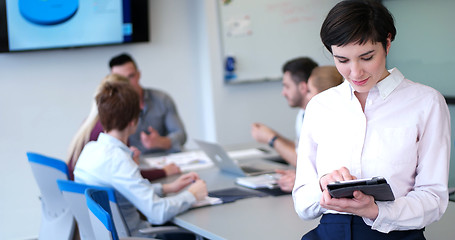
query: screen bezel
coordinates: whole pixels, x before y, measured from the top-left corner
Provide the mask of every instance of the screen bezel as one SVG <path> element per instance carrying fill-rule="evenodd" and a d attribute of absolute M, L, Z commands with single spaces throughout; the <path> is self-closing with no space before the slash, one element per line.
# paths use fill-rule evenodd
<path fill-rule="evenodd" d="M 131 21 L 133 28 L 133 33 L 130 41 L 124 41 L 120 43 L 98 44 L 82 45 L 66 47 L 44 48 L 33 49 L 19 50 L 10 50 L 9 47 L 8 32 L 6 10 L 6 0 L 0 0 L 0 53 L 7 53 L 26 52 L 37 51 L 50 50 L 67 49 L 82 48 L 104 46 L 109 46 L 126 44 L 137 43 L 150 42 L 149 19 L 149 15 L 148 0 L 128 0 L 124 1 L 124 4 L 129 2 L 131 14 L 130 13 Z"/>

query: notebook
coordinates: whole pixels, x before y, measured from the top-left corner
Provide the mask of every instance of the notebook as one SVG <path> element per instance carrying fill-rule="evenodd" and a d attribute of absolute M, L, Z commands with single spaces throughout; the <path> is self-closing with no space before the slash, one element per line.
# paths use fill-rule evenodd
<path fill-rule="evenodd" d="M 285 167 L 280 167 L 275 165 L 262 163 L 252 165 L 251 163 L 247 165 L 239 165 L 236 160 L 232 159 L 228 154 L 219 144 L 213 143 L 208 142 L 200 140 L 194 140 L 198 145 L 213 162 L 213 163 L 223 171 L 229 173 L 239 176 L 250 176 L 276 172 L 275 169 L 285 169 Z"/>

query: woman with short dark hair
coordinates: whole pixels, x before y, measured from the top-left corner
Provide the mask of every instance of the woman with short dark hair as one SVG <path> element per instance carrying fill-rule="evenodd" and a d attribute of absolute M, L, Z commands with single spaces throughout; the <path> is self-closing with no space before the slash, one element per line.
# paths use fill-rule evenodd
<path fill-rule="evenodd" d="M 432 88 L 407 80 L 397 68 L 386 70 L 386 58 L 396 34 L 393 17 L 385 7 L 377 1 L 348 0 L 338 3 L 328 14 L 321 28 L 321 40 L 332 54 L 337 68 L 345 80 L 342 84 L 319 94 L 308 104 L 302 130 L 298 152 L 296 179 L 293 194 L 296 211 L 302 219 L 313 219 L 322 216 L 319 226 L 305 235 L 301 239 L 424 239 L 423 228 L 440 219 L 448 206 L 448 184 L 450 149 L 450 123 L 448 107 L 442 95 Z M 332 182 L 376 177 L 383 176 L 390 185 L 395 197 L 395 201 L 376 201 L 373 196 L 365 194 L 360 191 L 353 191 L 353 198 L 333 198 L 328 192 L 327 185 Z"/>

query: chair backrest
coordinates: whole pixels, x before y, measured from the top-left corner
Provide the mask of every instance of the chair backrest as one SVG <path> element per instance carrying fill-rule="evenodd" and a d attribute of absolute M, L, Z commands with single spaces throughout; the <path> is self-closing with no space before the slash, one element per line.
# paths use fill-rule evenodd
<path fill-rule="evenodd" d="M 72 238 L 74 231 L 74 219 L 70 212 L 69 207 L 58 188 L 56 180 L 60 179 L 64 180 L 68 180 L 68 169 L 66 163 L 60 160 L 35 153 L 27 152 L 27 156 L 34 176 L 40 190 L 41 196 L 40 196 L 42 207 L 42 218 L 40 234 L 40 239 L 67 239 Z"/>
<path fill-rule="evenodd" d="M 55 180 L 60 179 L 68 180 L 68 170 L 67 166 L 63 161 L 53 158 L 44 156 L 36 153 L 32 153 L 28 152 L 27 155 L 33 173 L 36 181 L 39 187 L 41 194 L 41 200 L 45 209 L 45 214 L 50 218 L 55 218 L 59 216 L 65 209 L 68 209 L 68 206 L 63 198 Z"/>
<path fill-rule="evenodd" d="M 111 212 L 109 205 L 108 195 L 106 191 L 97 189 L 88 188 L 85 192 L 86 200 L 89 211 L 90 220 L 94 233 L 96 240 L 117 240 L 119 239 L 116 231 Z"/>
<path fill-rule="evenodd" d="M 95 238 L 90 221 L 89 212 L 87 206 L 85 194 L 86 189 L 90 188 L 94 189 L 105 190 L 108 194 L 109 203 L 114 221 L 119 237 L 127 237 L 131 235 L 117 203 L 117 199 L 115 191 L 113 188 L 106 187 L 102 187 L 91 185 L 83 184 L 68 180 L 57 180 L 58 186 L 62 192 L 64 198 L 69 205 L 72 212 L 78 223 L 79 231 L 82 240 L 90 240 Z"/>

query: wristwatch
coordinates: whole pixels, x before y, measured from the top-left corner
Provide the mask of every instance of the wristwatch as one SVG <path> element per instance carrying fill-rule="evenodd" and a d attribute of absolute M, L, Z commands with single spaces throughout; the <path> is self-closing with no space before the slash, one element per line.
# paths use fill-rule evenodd
<path fill-rule="evenodd" d="M 273 148 L 274 146 L 274 142 L 277 140 L 278 136 L 276 135 L 274 136 L 273 137 L 268 143 L 269 146 Z"/>

